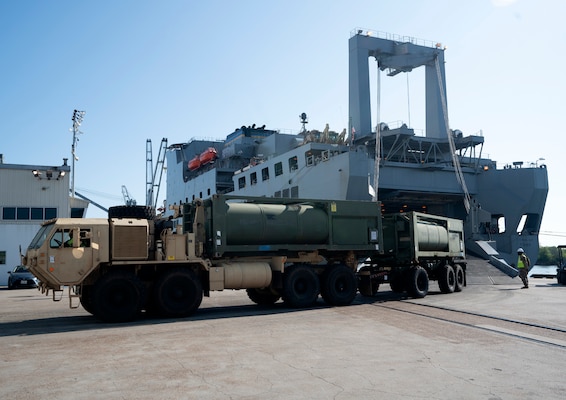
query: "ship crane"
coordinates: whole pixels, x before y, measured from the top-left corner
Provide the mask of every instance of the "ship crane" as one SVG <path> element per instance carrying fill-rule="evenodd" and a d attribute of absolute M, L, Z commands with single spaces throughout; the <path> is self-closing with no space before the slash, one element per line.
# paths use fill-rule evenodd
<path fill-rule="evenodd" d="M 131 197 L 125 185 L 122 185 L 121 190 L 122 188 L 122 194 L 124 199 L 125 205 L 130 206 L 134 206 L 137 204 L 136 200 Z"/>
<path fill-rule="evenodd" d="M 164 164 L 167 146 L 167 138 L 162 138 L 156 164 L 155 165 L 155 169 L 153 169 L 152 144 L 151 139 L 147 139 L 146 144 L 146 205 L 157 208 L 157 204 L 159 193 L 163 172 L 165 168 Z"/>

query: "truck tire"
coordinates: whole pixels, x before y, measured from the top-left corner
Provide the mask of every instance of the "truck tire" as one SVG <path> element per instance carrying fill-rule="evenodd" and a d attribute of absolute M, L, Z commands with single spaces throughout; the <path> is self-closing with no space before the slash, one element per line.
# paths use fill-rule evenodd
<path fill-rule="evenodd" d="M 150 206 L 134 206 L 123 205 L 119 206 L 113 206 L 108 209 L 108 218 L 133 218 L 146 219 L 151 220 L 155 218 L 155 209 Z"/>
<path fill-rule="evenodd" d="M 80 287 L 80 302 L 84 310 L 91 314 L 93 314 L 93 310 L 92 303 L 93 303 L 92 296 L 93 291 L 92 290 L 92 286 L 88 285 L 84 285 Z"/>
<path fill-rule="evenodd" d="M 258 289 L 256 288 L 251 288 L 246 290 L 250 300 L 259 305 L 272 305 L 278 301 L 282 297 L 278 294 L 273 292 L 273 290 L 269 288 Z"/>
<path fill-rule="evenodd" d="M 173 317 L 177 318 L 189 316 L 195 312 L 201 304 L 203 296 L 203 291 L 201 282 L 198 277 L 192 270 L 185 268 L 176 268 L 167 272 L 159 278 L 154 287 L 154 304 L 159 315 L 165 317 Z"/>
<path fill-rule="evenodd" d="M 122 271 L 112 271 L 101 277 L 99 281 L 93 286 L 92 293 L 92 304 L 86 306 L 92 309 L 93 315 L 103 321 L 108 322 L 124 322 L 134 320 L 140 312 L 145 298 L 145 287 L 137 276 L 133 273 Z"/>
<path fill-rule="evenodd" d="M 421 267 L 417 267 L 415 268 L 411 268 L 408 275 L 407 286 L 407 290 L 410 295 L 415 298 L 424 298 L 428 294 L 429 286 L 429 280 L 427 272 Z"/>
<path fill-rule="evenodd" d="M 454 269 L 451 265 L 447 264 L 438 268 L 438 284 L 441 292 L 446 294 L 449 293 L 453 293 L 455 289 L 456 283 L 456 277 Z"/>
<path fill-rule="evenodd" d="M 465 272 L 463 268 L 460 264 L 456 264 L 455 267 L 455 292 L 461 292 L 466 283 L 465 278 Z"/>
<path fill-rule="evenodd" d="M 557 272 L 557 282 L 560 284 L 565 285 L 566 283 L 566 271 L 562 270 L 563 269 L 558 269 Z"/>
<path fill-rule="evenodd" d="M 297 308 L 311 306 L 317 299 L 320 289 L 319 280 L 314 270 L 310 267 L 303 265 L 294 265 L 285 269 L 283 277 L 283 299 L 289 306 Z"/>
<path fill-rule="evenodd" d="M 350 305 L 354 299 L 357 293 L 357 279 L 353 271 L 345 265 L 336 265 L 331 267 L 322 274 L 320 289 L 322 297 L 327 304 L 334 306 L 343 306 Z"/>

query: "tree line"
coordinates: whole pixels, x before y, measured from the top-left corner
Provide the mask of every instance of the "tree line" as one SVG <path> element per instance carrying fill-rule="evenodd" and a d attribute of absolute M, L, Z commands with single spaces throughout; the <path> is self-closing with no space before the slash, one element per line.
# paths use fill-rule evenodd
<path fill-rule="evenodd" d="M 558 265 L 558 251 L 557 247 L 540 247 L 539 252 L 538 259 L 536 263 L 538 265 Z"/>

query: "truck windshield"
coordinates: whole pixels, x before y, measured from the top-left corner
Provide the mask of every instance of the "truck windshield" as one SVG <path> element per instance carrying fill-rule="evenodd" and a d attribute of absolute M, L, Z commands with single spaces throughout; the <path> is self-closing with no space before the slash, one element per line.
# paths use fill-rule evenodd
<path fill-rule="evenodd" d="M 29 246 L 29 249 L 37 249 L 42 246 L 46 239 L 53 226 L 53 224 L 48 224 L 43 226 L 42 226 L 35 236 L 31 242 Z"/>

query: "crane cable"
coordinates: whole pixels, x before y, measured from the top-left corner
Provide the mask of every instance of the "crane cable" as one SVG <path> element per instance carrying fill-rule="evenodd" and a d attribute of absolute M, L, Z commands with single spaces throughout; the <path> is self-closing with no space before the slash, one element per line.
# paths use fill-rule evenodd
<path fill-rule="evenodd" d="M 469 213 L 470 209 L 471 198 L 464 178 L 459 159 L 456 153 L 456 147 L 454 142 L 454 138 L 450 131 L 449 124 L 446 99 L 440 68 L 438 57 L 435 57 L 435 63 L 440 92 L 442 106 L 445 125 L 452 158 L 457 180 L 462 188 L 464 195 L 464 205 L 467 213 Z"/>

